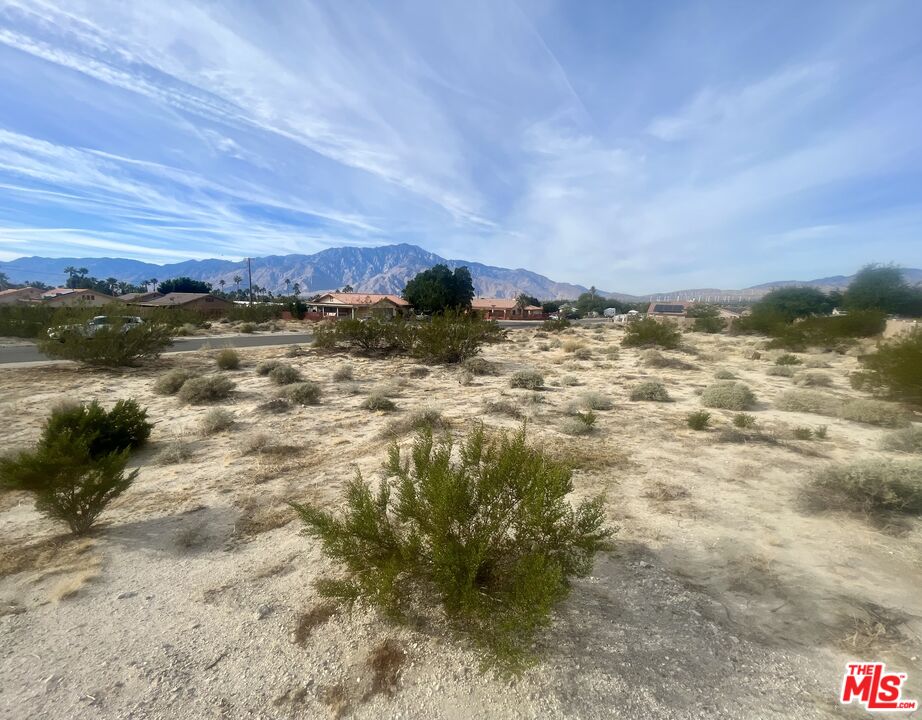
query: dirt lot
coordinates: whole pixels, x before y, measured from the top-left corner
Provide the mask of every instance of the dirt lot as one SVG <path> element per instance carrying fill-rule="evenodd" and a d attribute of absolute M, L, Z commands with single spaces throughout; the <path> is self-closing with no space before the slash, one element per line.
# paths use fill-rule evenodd
<path fill-rule="evenodd" d="M 210 351 L 166 358 L 151 367 L 113 373 L 64 366 L 0 370 L 1 451 L 26 445 L 36 438 L 49 407 L 62 400 L 138 398 L 156 424 L 151 443 L 131 461 L 142 469 L 135 485 L 114 503 L 91 538 L 73 541 L 34 511 L 28 495 L 0 494 L 0 718 L 324 718 L 815 718 L 864 717 L 836 704 L 844 666 L 849 659 L 882 660 L 909 675 L 905 696 L 922 700 L 922 523 L 811 510 L 801 494 L 811 474 L 831 463 L 898 455 L 878 449 L 887 429 L 834 418 L 777 410 L 775 401 L 796 379 L 767 374 L 777 352 L 748 360 L 760 340 L 687 334 L 685 351 L 663 353 L 686 366 L 649 368 L 637 350 L 620 349 L 621 330 L 608 326 L 542 337 L 531 330 L 513 330 L 509 341 L 483 353 L 500 373 L 466 379 L 458 368 L 420 368 L 413 361 L 315 355 L 285 359 L 323 387 L 322 404 L 277 414 L 260 407 L 279 391 L 253 368 L 260 359 L 285 357 L 285 347 L 242 351 L 243 368 L 226 374 L 238 384 L 232 399 L 221 405 L 237 416 L 233 428 L 206 438 L 197 429 L 208 406 L 187 406 L 152 391 L 155 378 L 175 366 L 216 373 Z M 474 653 L 453 645 L 440 626 L 409 629 L 388 625 L 371 611 L 333 612 L 319 605 L 311 583 L 331 569 L 313 541 L 301 535 L 286 499 L 333 504 L 357 467 L 368 480 L 379 476 L 391 426 L 421 407 L 437 408 L 459 433 L 479 418 L 492 427 L 516 428 L 522 421 L 485 405 L 501 401 L 527 416 L 530 439 L 574 463 L 577 495 L 606 492 L 610 519 L 618 528 L 614 551 L 600 556 L 592 576 L 578 582 L 542 642 L 544 659 L 515 681 L 480 674 Z M 694 432 L 684 421 L 721 368 L 748 384 L 757 395 L 756 429 L 732 435 L 732 411 L 712 410 L 711 429 Z M 800 356 L 832 379 L 829 387 L 810 388 L 836 397 L 857 397 L 846 377 L 857 363 L 853 353 Z M 562 432 L 570 406 L 591 391 L 611 399 L 592 434 L 574 438 Z M 649 378 L 665 383 L 673 402 L 631 402 L 629 387 Z M 545 390 L 510 390 L 510 374 L 531 367 L 545 375 Z M 394 397 L 396 413 L 372 413 L 360 407 L 367 393 L 378 388 Z M 829 427 L 826 439 L 794 440 L 794 427 Z M 334 370 L 350 363 L 354 379 L 334 381 Z"/>

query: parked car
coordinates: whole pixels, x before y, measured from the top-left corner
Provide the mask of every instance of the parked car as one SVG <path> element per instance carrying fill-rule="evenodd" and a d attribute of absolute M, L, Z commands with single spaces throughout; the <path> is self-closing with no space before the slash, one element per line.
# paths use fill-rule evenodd
<path fill-rule="evenodd" d="M 50 338 L 63 341 L 65 334 L 69 332 L 77 333 L 85 337 L 94 337 L 100 330 L 118 327 L 120 332 L 126 332 L 131 329 L 141 326 L 145 321 L 139 316 L 109 316 L 101 315 L 96 316 L 86 323 L 56 326 L 48 329 L 47 333 Z"/>

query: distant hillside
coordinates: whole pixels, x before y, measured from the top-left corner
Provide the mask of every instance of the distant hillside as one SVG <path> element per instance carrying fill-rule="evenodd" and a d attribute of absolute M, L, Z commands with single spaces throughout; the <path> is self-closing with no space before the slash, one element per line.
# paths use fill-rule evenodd
<path fill-rule="evenodd" d="M 325 250 L 311 255 L 295 254 L 252 259 L 253 284 L 278 292 L 286 290 L 285 279 L 298 283 L 303 294 L 333 290 L 349 285 L 361 292 L 400 293 L 409 279 L 439 262 L 452 267 L 467 266 L 471 271 L 478 297 L 513 297 L 522 292 L 543 299 L 574 298 L 588 289 L 582 286 L 556 282 L 542 275 L 523 269 L 506 269 L 463 260 L 448 260 L 414 245 L 401 244 L 370 248 L 345 247 Z M 244 278 L 239 287 L 247 287 L 246 262 L 213 259 L 197 260 L 161 265 L 119 258 L 46 258 L 33 256 L 2 263 L 0 268 L 14 282 L 37 280 L 51 284 L 62 284 L 65 279 L 64 267 L 86 267 L 90 275 L 103 279 L 111 277 L 134 284 L 153 278 L 162 279 L 184 276 L 218 285 L 223 278 L 227 289 L 235 288 L 234 277 L 238 275 Z"/>

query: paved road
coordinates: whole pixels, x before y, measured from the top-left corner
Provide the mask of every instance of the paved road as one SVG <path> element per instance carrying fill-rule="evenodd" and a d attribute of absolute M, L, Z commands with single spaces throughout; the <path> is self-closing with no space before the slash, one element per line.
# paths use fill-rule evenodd
<path fill-rule="evenodd" d="M 309 333 L 287 333 L 283 334 L 262 335 L 258 334 L 210 337 L 176 338 L 173 345 L 167 352 L 187 352 L 201 349 L 206 345 L 217 348 L 229 346 L 234 347 L 254 347 L 295 344 L 309 344 L 313 339 L 313 335 Z M 22 345 L 0 345 L 0 364 L 27 363 L 49 361 L 47 357 L 40 353 L 34 345 L 30 344 Z"/>

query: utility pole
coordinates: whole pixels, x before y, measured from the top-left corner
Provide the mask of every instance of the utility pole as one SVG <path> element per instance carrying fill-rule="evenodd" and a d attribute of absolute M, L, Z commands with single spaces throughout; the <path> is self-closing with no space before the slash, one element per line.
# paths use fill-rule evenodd
<path fill-rule="evenodd" d="M 250 305 L 252 305 L 254 301 L 253 296 L 252 272 L 251 267 L 251 258 L 247 258 L 248 273 L 249 291 Z"/>

